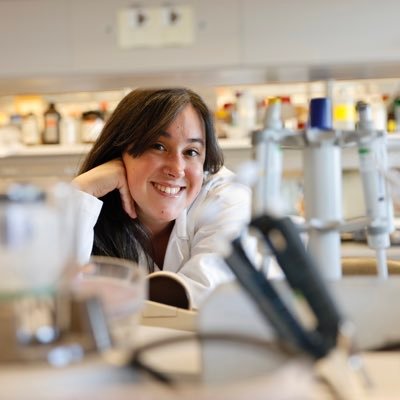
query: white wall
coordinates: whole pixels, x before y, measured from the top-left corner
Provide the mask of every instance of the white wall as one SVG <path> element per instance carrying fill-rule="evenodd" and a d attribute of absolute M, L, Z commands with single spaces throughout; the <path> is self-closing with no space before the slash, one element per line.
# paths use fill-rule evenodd
<path fill-rule="evenodd" d="M 268 0 L 242 0 L 243 11 L 242 15 L 243 27 L 243 62 L 254 65 L 321 64 L 377 62 L 385 62 L 400 61 L 400 2 L 396 0 L 369 1 L 363 0 L 284 0 L 275 1 Z"/>
<path fill-rule="evenodd" d="M 235 83 L 321 79 L 335 78 L 391 77 L 398 73 L 400 62 L 400 2 L 396 0 L 371 1 L 353 0 L 171 0 L 171 4 L 187 4 L 193 7 L 195 22 L 195 40 L 191 46 L 131 49 L 120 49 L 117 43 L 117 11 L 132 4 L 132 0 L 0 0 L 0 81 L 0 87 L 7 84 L 5 79 L 16 79 L 60 77 L 67 78 L 84 77 L 92 80 L 95 87 L 94 78 L 99 77 L 99 85 L 105 85 L 105 76 L 126 75 L 145 76 L 148 82 L 166 72 L 170 74 L 166 79 L 179 80 L 181 76 L 197 81 L 213 76 L 212 83 Z M 140 3 L 147 6 L 164 4 L 163 0 L 147 0 Z M 29 82 L 40 88 L 43 81 Z"/>

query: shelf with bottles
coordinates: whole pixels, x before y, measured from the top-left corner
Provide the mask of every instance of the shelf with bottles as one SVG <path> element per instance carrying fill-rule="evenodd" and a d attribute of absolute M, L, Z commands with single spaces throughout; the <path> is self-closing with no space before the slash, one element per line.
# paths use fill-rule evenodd
<path fill-rule="evenodd" d="M 215 114 L 217 131 L 220 137 L 236 138 L 246 138 L 252 130 L 261 128 L 263 124 L 263 118 L 270 98 L 274 98 L 279 97 L 282 101 L 282 114 L 284 126 L 291 129 L 303 128 L 307 118 L 307 103 L 309 98 L 323 96 L 325 84 L 322 82 L 311 82 L 309 83 L 274 84 L 227 86 L 216 88 L 216 110 Z"/>
<path fill-rule="evenodd" d="M 34 157 L 72 154 L 79 155 L 87 153 L 100 131 L 107 117 L 115 108 L 119 102 L 131 89 L 124 88 L 111 91 L 60 93 L 61 94 L 22 95 L 0 97 L 0 157 Z M 45 113 L 51 103 L 53 103 L 56 111 L 62 117 L 59 121 L 59 144 L 57 139 L 44 141 L 45 125 Z M 233 152 L 245 149 L 250 150 L 251 144 L 246 138 L 230 139 L 220 138 L 220 144 L 225 152 Z M 214 89 L 205 88 L 201 94 L 212 109 L 215 97 Z M 225 158 L 229 161 L 230 155 Z M 235 161 L 229 165 L 233 165 Z"/>
<path fill-rule="evenodd" d="M 0 98 L 0 148 L 4 153 L 9 147 L 8 152 L 17 151 L 23 145 L 30 147 L 54 144 L 68 146 L 84 143 L 93 143 L 97 137 L 110 113 L 116 106 L 125 93 L 124 89 L 112 91 L 102 92 L 84 92 L 53 94 L 7 96 Z"/>
<path fill-rule="evenodd" d="M 237 138 L 244 138 L 249 137 L 251 130 L 262 128 L 265 111 L 271 98 L 280 98 L 282 105 L 282 120 L 284 127 L 295 130 L 302 129 L 306 126 L 308 117 L 308 106 L 310 99 L 317 97 L 331 97 L 333 106 L 333 126 L 337 129 L 354 129 L 356 121 L 355 105 L 357 101 L 364 101 L 371 105 L 372 114 L 376 129 L 385 130 L 389 133 L 400 132 L 400 78 L 394 79 L 343 80 L 290 83 L 226 86 L 216 87 L 216 109 L 215 114 L 217 130 L 220 137 Z"/>
<path fill-rule="evenodd" d="M 354 128 L 355 118 L 354 107 L 355 101 L 362 100 L 371 104 L 376 126 L 380 129 L 387 129 L 390 133 L 400 128 L 400 101 L 395 101 L 400 93 L 400 79 L 389 79 L 276 83 L 263 83 L 256 85 L 239 85 L 196 88 L 215 112 L 217 134 L 224 150 L 247 149 L 251 148 L 250 131 L 262 127 L 264 114 L 270 98 L 280 97 L 282 104 L 283 125 L 290 129 L 302 129 L 306 126 L 308 117 L 308 103 L 311 98 L 330 96 L 333 100 L 334 127 Z M 61 114 L 59 137 L 55 142 L 67 147 L 66 151 L 72 151 L 74 145 L 93 142 L 100 131 L 105 119 L 118 103 L 131 89 L 127 88 L 118 88 L 114 90 L 102 91 L 6 96 L 0 97 L 0 152 L 5 153 L 31 151 L 20 146 L 35 147 L 43 144 L 44 114 L 50 103 L 54 103 L 56 110 Z"/>

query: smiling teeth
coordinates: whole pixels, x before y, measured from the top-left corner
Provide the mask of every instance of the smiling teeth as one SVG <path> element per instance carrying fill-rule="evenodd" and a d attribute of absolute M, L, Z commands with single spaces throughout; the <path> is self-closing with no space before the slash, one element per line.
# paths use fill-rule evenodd
<path fill-rule="evenodd" d="M 173 195 L 177 194 L 180 190 L 180 188 L 178 187 L 169 187 L 165 186 L 155 183 L 154 186 L 159 190 L 167 194 L 171 194 Z"/>

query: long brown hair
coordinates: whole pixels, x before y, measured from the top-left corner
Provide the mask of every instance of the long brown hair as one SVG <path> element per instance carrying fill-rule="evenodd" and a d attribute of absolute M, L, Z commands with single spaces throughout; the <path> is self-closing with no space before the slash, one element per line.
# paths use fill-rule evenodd
<path fill-rule="evenodd" d="M 131 92 L 121 100 L 104 127 L 102 132 L 84 161 L 80 169 L 80 174 L 106 162 L 121 157 L 126 150 L 132 157 L 138 157 L 142 154 L 157 141 L 160 135 L 186 106 L 191 104 L 197 112 L 204 125 L 206 141 L 206 152 L 204 166 L 204 171 L 214 174 L 223 166 L 223 156 L 215 135 L 212 113 L 198 94 L 186 88 L 169 88 L 165 89 L 138 89 Z M 139 254 L 141 248 L 146 255 L 149 272 L 154 271 L 153 250 L 149 233 L 138 219 L 132 220 L 125 212 L 122 207 L 119 192 L 115 190 L 101 198 L 103 205 L 100 215 L 94 229 L 94 243 L 92 254 L 111 256 L 130 259 L 138 262 Z"/>

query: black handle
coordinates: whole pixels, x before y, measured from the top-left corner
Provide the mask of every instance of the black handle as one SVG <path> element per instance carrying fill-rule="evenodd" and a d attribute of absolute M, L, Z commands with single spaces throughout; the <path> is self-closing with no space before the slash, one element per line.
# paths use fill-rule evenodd
<path fill-rule="evenodd" d="M 292 220 L 288 217 L 280 218 L 276 218 L 268 215 L 264 215 L 255 219 L 251 222 L 251 226 L 255 227 L 261 232 L 276 258 L 290 285 L 293 289 L 299 291 L 304 296 L 315 315 L 317 319 L 318 323 L 316 330 L 329 349 L 335 346 L 341 317 L 337 307 L 313 259 L 307 252 L 296 227 Z"/>
<path fill-rule="evenodd" d="M 257 270 L 247 256 L 239 239 L 235 239 L 232 243 L 232 253 L 224 259 L 230 268 L 236 276 L 239 282 L 254 301 L 262 314 L 272 325 L 282 339 L 286 340 L 293 345 L 300 348 L 315 358 L 319 358 L 325 356 L 329 350 L 325 342 L 320 340 L 320 336 L 313 333 L 307 332 L 291 313 L 271 283 L 265 277 L 263 273 Z"/>

